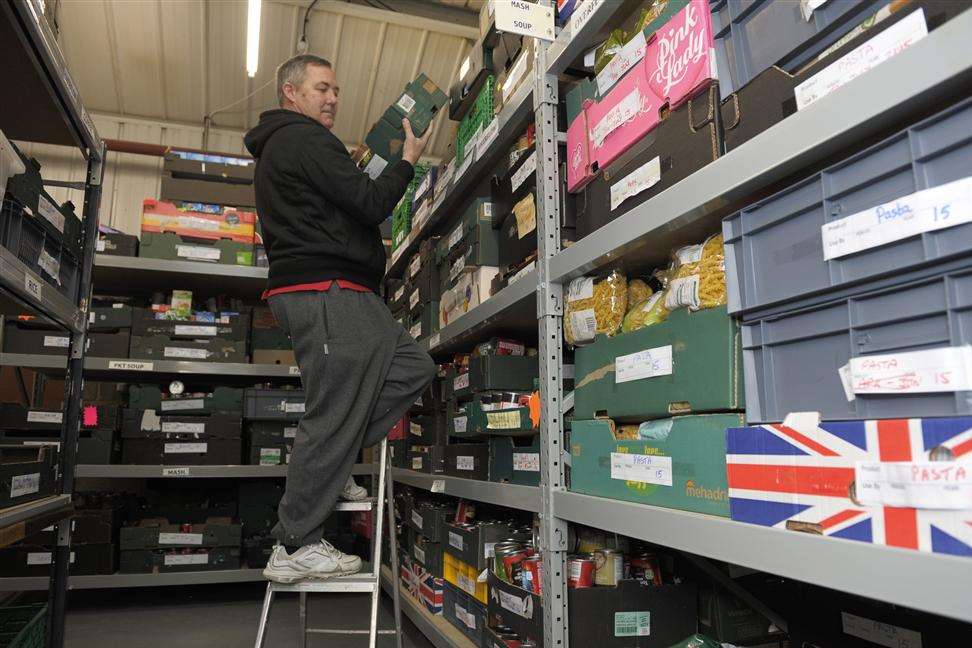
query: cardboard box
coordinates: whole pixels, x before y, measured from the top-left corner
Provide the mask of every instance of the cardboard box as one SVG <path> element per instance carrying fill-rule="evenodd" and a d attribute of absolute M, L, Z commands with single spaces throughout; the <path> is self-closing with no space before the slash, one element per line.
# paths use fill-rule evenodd
<path fill-rule="evenodd" d="M 144 241 L 144 234 L 168 232 L 196 239 L 214 240 L 226 239 L 245 244 L 253 245 L 256 216 L 254 212 L 241 210 L 216 204 L 198 204 L 194 201 L 182 202 L 171 202 L 162 200 L 144 199 L 141 226 Z M 213 201 L 197 201 L 203 203 Z"/>
<path fill-rule="evenodd" d="M 441 446 L 415 445 L 407 445 L 407 462 L 406 467 L 409 469 L 430 474 L 442 474 L 445 470 L 445 448 Z"/>
<path fill-rule="evenodd" d="M 573 421 L 571 431 L 571 477 L 569 490 L 573 492 L 727 517 L 729 513 L 729 500 L 726 480 L 725 429 L 740 426 L 744 418 L 741 414 L 709 414 L 676 417 L 642 424 L 641 439 L 618 439 L 616 426 L 610 420 Z"/>
<path fill-rule="evenodd" d="M 207 180 L 184 177 L 180 177 L 176 174 L 163 172 L 161 179 L 160 196 L 163 200 L 226 205 L 253 209 L 256 203 L 254 185 L 220 182 L 212 182 Z"/>
<path fill-rule="evenodd" d="M 298 421 L 302 416 L 305 410 L 305 395 L 303 390 L 291 389 L 256 388 L 246 388 L 244 392 L 243 406 L 244 416 L 247 420 L 286 421 Z"/>
<path fill-rule="evenodd" d="M 134 525 L 122 527 L 120 531 L 120 542 L 119 546 L 121 550 L 151 549 L 170 547 L 206 547 L 239 546 L 241 539 L 241 526 L 227 521 L 211 521 L 201 524 L 172 524 L 167 520 L 159 518 L 138 520 Z"/>
<path fill-rule="evenodd" d="M 541 646 L 543 641 L 543 609 L 542 600 L 539 595 L 513 584 L 503 581 L 490 571 L 488 575 L 488 613 L 491 621 L 498 619 L 502 625 L 511 628 L 517 635 L 531 639 Z M 585 608 L 573 608 L 576 612 Z"/>
<path fill-rule="evenodd" d="M 882 478 L 882 470 L 892 470 L 896 461 L 906 470 L 922 462 L 949 461 L 940 465 L 958 470 L 971 467 L 972 456 L 964 451 L 972 425 L 972 417 L 817 422 L 812 415 L 790 417 L 783 425 L 727 426 L 726 443 L 730 512 L 733 520 L 796 531 L 927 552 L 972 556 L 972 511 L 940 508 L 950 472 L 918 472 L 914 482 L 896 479 L 892 472 Z M 913 493 L 924 484 L 934 491 L 934 508 L 907 506 L 905 500 L 894 500 L 892 490 L 916 503 L 929 503 Z M 878 486 L 882 482 L 901 486 L 894 489 Z"/>
<path fill-rule="evenodd" d="M 489 446 L 485 443 L 463 443 L 445 446 L 443 472 L 447 475 L 469 479 L 480 480 L 488 480 L 489 474 Z"/>
<path fill-rule="evenodd" d="M 539 435 L 525 437 L 507 437 L 491 436 L 489 440 L 490 451 L 489 468 L 489 481 L 498 482 L 529 486 L 539 486 L 540 480 L 540 442 Z"/>
<path fill-rule="evenodd" d="M 528 407 L 505 407 L 501 409 L 490 409 L 478 400 L 474 400 L 465 404 L 463 412 L 455 411 L 453 416 L 449 420 L 449 434 L 454 436 L 477 437 L 484 435 L 513 435 L 517 436 L 532 435 L 536 431 L 533 424 Z"/>
<path fill-rule="evenodd" d="M 297 363 L 293 350 L 281 350 L 253 349 L 251 356 L 251 364 L 269 364 L 296 367 Z"/>
<path fill-rule="evenodd" d="M 701 590 L 699 594 L 699 631 L 721 642 L 751 644 L 756 641 L 773 639 L 769 632 L 771 622 L 740 599 L 718 587 Z"/>
<path fill-rule="evenodd" d="M 402 580 L 409 594 L 425 605 L 426 609 L 435 616 L 443 614 L 444 590 L 444 579 L 434 576 L 413 560 L 410 560 L 407 554 L 399 554 L 402 563 L 401 570 Z"/>
<path fill-rule="evenodd" d="M 448 432 L 445 413 L 440 411 L 435 411 L 425 415 L 413 415 L 410 420 L 408 438 L 410 443 L 417 444 L 446 445 L 448 438 Z"/>
<path fill-rule="evenodd" d="M 156 312 L 148 308 L 135 308 L 131 313 L 132 335 L 144 337 L 164 335 L 174 339 L 197 339 L 218 338 L 223 340 L 248 341 L 250 333 L 250 314 L 245 312 L 241 314 L 217 316 L 216 321 L 210 322 L 185 319 L 159 318 Z"/>
<path fill-rule="evenodd" d="M 56 492 L 57 453 L 52 447 L 44 446 L 0 445 L 0 508 L 18 505 L 46 497 Z"/>
<path fill-rule="evenodd" d="M 63 331 L 48 331 L 24 327 L 15 322 L 8 322 L 3 329 L 3 352 L 8 353 L 67 356 L 70 339 Z M 130 339 L 128 330 L 120 330 L 113 333 L 89 332 L 86 352 L 88 357 L 127 358 L 129 353 Z"/>
<path fill-rule="evenodd" d="M 236 342 L 219 339 L 173 339 L 163 334 L 149 337 L 132 336 L 129 351 L 131 359 L 200 362 L 219 362 L 246 363 L 248 359 L 246 352 L 247 345 L 245 341 Z"/>
<path fill-rule="evenodd" d="M 172 260 L 192 261 L 230 265 L 253 266 L 253 244 L 223 239 L 214 241 L 180 236 L 171 232 L 157 233 L 143 232 L 139 249 L 139 257 Z"/>
<path fill-rule="evenodd" d="M 443 541 L 445 552 L 457 559 L 474 571 L 472 578 L 476 579 L 481 571 L 489 566 L 489 561 L 493 554 L 493 549 L 496 543 L 509 539 L 514 535 L 514 531 L 508 524 L 500 522 L 482 522 L 469 526 L 465 526 L 449 523 L 445 525 L 445 537 Z M 457 580 L 449 582 L 462 586 L 462 584 Z M 464 587 L 467 592 L 474 593 Z"/>
<path fill-rule="evenodd" d="M 50 575 L 51 555 L 51 545 L 33 545 L 24 543 L 0 548 L 0 573 L 10 577 L 45 577 Z M 72 543 L 69 561 L 69 575 L 78 575 L 112 574 L 115 570 L 115 544 L 98 544 L 76 545 Z"/>
<path fill-rule="evenodd" d="M 439 506 L 423 503 L 417 504 L 408 511 L 404 521 L 408 526 L 432 542 L 443 542 L 446 538 L 445 528 L 447 524 L 455 518 L 456 510 L 454 505 Z"/>
<path fill-rule="evenodd" d="M 214 182 L 241 184 L 245 185 L 253 183 L 256 161 L 250 158 L 204 154 L 185 151 L 170 151 L 165 154 L 163 162 L 163 171 L 178 177 L 192 178 Z"/>
<path fill-rule="evenodd" d="M 472 356 L 469 361 L 468 372 L 457 375 L 451 382 L 446 384 L 446 399 L 473 396 L 475 392 L 492 391 L 519 391 L 526 392 L 533 391 L 539 372 L 539 363 L 536 357 L 504 355 Z"/>
<path fill-rule="evenodd" d="M 192 394 L 176 397 L 166 394 L 156 385 L 133 385 L 129 385 L 127 405 L 130 409 L 141 410 L 153 410 L 161 414 L 204 414 L 216 412 L 242 412 L 244 390 L 224 386 L 216 387 L 213 391 L 202 395 Z"/>
<path fill-rule="evenodd" d="M 359 165 L 363 163 L 365 172 L 373 178 L 377 177 L 388 164 L 392 164 L 400 160 L 405 137 L 401 119 L 408 118 L 413 132 L 416 136 L 421 136 L 429 126 L 441 107 L 445 105 L 447 97 L 425 74 L 420 74 L 417 78 L 408 84 L 395 103 L 388 107 L 378 121 L 365 136 L 365 144 L 368 150 L 364 155 Z"/>
<path fill-rule="evenodd" d="M 488 600 L 487 591 L 487 585 L 485 581 L 479 582 L 478 577 L 482 570 L 463 561 L 450 553 L 448 545 L 443 553 L 444 575 L 444 580 L 454 586 L 485 606 Z"/>
<path fill-rule="evenodd" d="M 442 544 L 434 542 L 420 535 L 416 534 L 411 546 L 402 547 L 404 551 L 410 551 L 415 563 L 421 566 L 433 576 L 441 578 L 443 574 Z"/>
<path fill-rule="evenodd" d="M 419 304 L 416 313 L 409 318 L 408 329 L 413 338 L 417 340 L 425 338 L 439 330 L 439 320 L 438 316 L 440 307 L 439 302 L 431 302 L 424 304 Z"/>
<path fill-rule="evenodd" d="M 486 616 L 486 606 L 464 591 L 446 581 L 444 585 L 443 608 L 443 615 L 447 621 L 461 632 L 477 647 L 482 646 L 487 623 Z"/>
<path fill-rule="evenodd" d="M 727 315 L 726 306 L 692 312 L 681 308 L 671 313 L 666 321 L 613 337 L 599 336 L 595 343 L 575 349 L 575 418 L 590 419 L 600 416 L 636 421 L 679 414 L 742 410 L 744 405 L 740 336 L 738 323 Z M 650 350 L 652 355 L 635 355 Z"/>
<path fill-rule="evenodd" d="M 138 237 L 120 232 L 99 232 L 98 238 L 96 244 L 96 253 L 115 256 L 127 256 L 132 257 L 137 255 L 138 249 Z"/>
<path fill-rule="evenodd" d="M 473 272 L 460 274 L 454 286 L 443 291 L 440 303 L 439 318 L 440 329 L 483 302 L 490 297 L 490 292 L 493 279 L 500 273 L 498 267 L 484 266 L 475 269 Z"/>

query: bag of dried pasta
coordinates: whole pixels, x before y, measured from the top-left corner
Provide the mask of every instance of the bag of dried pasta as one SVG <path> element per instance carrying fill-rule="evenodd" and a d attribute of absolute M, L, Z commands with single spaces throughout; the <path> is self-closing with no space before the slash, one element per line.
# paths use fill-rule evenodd
<path fill-rule="evenodd" d="M 660 291 L 653 294 L 647 299 L 640 302 L 630 309 L 623 320 L 622 332 L 627 333 L 655 324 L 665 321 L 670 311 L 665 306 L 665 291 Z"/>
<path fill-rule="evenodd" d="M 643 279 L 635 278 L 628 281 L 627 306 L 628 312 L 636 305 L 646 300 L 652 295 L 653 291 L 651 287 Z"/>
<path fill-rule="evenodd" d="M 727 304 L 723 237 L 720 233 L 707 239 L 703 244 L 683 247 L 676 251 L 674 273 L 669 283 L 665 300 L 665 307 L 671 311 L 683 306 L 693 311 Z"/>
<path fill-rule="evenodd" d="M 572 346 L 593 342 L 597 334 L 613 335 L 619 331 L 624 317 L 627 300 L 627 279 L 618 270 L 614 270 L 606 277 L 600 280 L 589 277 L 582 277 L 572 280 L 567 288 L 564 322 L 564 336 L 568 344 Z"/>

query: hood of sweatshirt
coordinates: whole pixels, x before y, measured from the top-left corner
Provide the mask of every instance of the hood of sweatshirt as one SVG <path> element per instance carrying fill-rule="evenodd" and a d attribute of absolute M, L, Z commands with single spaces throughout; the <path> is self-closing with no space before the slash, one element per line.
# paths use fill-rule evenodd
<path fill-rule="evenodd" d="M 284 109 L 275 109 L 261 113 L 258 123 L 244 135 L 244 143 L 247 149 L 253 157 L 259 158 L 266 144 L 275 132 L 286 126 L 294 124 L 311 124 L 324 128 L 320 123 L 295 111 Z"/>

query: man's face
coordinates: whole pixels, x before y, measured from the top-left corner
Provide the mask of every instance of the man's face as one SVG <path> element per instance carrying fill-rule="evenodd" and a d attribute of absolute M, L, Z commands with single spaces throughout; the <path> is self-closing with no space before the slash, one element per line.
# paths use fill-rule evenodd
<path fill-rule="evenodd" d="M 298 87 L 293 89 L 293 93 L 284 92 L 293 101 L 300 113 L 317 121 L 327 128 L 332 128 L 337 114 L 339 95 L 339 88 L 333 69 L 318 65 L 307 65 L 303 83 Z"/>

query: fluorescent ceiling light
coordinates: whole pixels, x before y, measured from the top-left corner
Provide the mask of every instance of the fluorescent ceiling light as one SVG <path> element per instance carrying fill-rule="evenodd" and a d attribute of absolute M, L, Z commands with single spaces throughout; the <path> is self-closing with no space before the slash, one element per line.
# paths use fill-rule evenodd
<path fill-rule="evenodd" d="M 261 18 L 262 0 L 248 0 L 247 28 L 246 67 L 247 74 L 251 78 L 255 76 L 258 68 Z"/>

